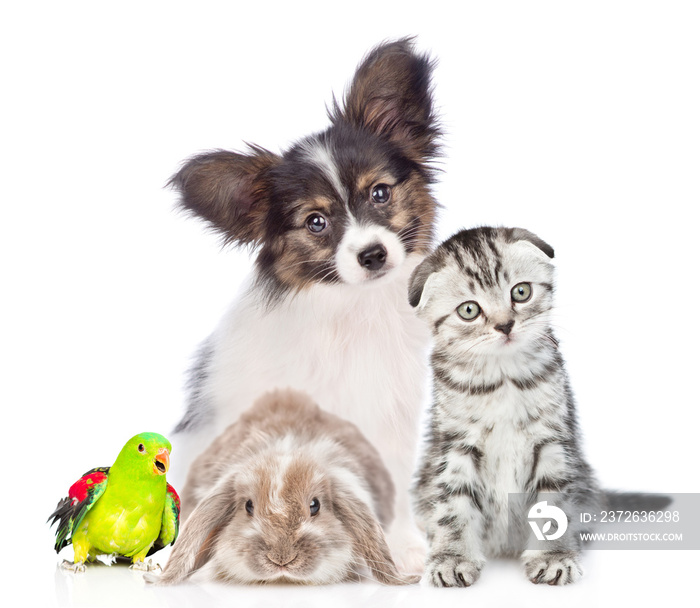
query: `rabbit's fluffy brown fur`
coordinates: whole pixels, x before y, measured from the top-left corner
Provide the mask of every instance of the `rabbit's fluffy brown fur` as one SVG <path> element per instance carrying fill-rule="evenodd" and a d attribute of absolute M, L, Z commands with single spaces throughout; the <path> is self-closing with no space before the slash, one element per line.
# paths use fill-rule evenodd
<path fill-rule="evenodd" d="M 378 581 L 388 584 L 405 584 L 416 580 L 398 573 L 386 543 L 382 527 L 389 524 L 393 516 L 394 485 L 377 452 L 353 424 L 322 410 L 304 393 L 287 390 L 273 392 L 263 396 L 238 421 L 227 428 L 193 464 L 183 491 L 183 530 L 161 578 L 162 583 L 178 583 L 200 568 L 207 577 L 242 583 L 265 582 L 330 583 L 356 578 L 365 565 Z"/>

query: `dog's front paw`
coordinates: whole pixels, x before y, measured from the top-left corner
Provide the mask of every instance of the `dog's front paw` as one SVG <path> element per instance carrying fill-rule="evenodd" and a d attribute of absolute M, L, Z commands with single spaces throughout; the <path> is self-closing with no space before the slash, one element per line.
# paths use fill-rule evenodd
<path fill-rule="evenodd" d="M 546 552 L 534 551 L 523 557 L 527 578 L 535 584 L 563 585 L 576 582 L 581 578 L 583 572 L 579 562 L 579 555 L 575 552 L 558 551 Z"/>
<path fill-rule="evenodd" d="M 423 579 L 423 585 L 433 587 L 467 587 L 472 585 L 479 577 L 485 562 L 480 559 L 469 559 L 460 555 L 442 553 L 434 556 L 429 556 Z"/>

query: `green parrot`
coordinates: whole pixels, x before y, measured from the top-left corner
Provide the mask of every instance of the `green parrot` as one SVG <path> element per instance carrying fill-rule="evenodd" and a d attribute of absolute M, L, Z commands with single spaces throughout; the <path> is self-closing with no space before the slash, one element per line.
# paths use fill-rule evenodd
<path fill-rule="evenodd" d="M 145 558 L 160 549 L 175 542 L 179 528 L 180 501 L 176 492 L 166 481 L 165 475 L 169 468 L 170 443 L 164 436 L 154 433 L 141 433 L 131 438 L 122 449 L 111 467 L 101 467 L 90 470 L 70 487 L 68 497 L 62 499 L 49 517 L 52 526 L 58 521 L 55 546 L 56 552 L 72 542 L 74 551 L 73 571 L 85 571 L 85 560 L 94 561 L 98 553 L 132 558 L 132 569 L 149 570 Z"/>

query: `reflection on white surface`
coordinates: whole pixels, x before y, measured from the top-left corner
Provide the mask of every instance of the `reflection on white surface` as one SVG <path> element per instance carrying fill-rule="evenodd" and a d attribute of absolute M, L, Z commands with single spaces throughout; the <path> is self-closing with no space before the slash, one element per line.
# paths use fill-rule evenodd
<path fill-rule="evenodd" d="M 591 551 L 584 554 L 585 577 L 577 584 L 562 588 L 533 584 L 527 581 L 517 560 L 494 560 L 488 562 L 480 580 L 469 589 L 426 589 L 417 585 L 404 587 L 382 586 L 372 582 L 311 587 L 307 586 L 275 585 L 247 586 L 216 584 L 189 584 L 172 587 L 162 587 L 144 582 L 142 573 L 131 571 L 126 565 L 92 566 L 84 574 L 74 574 L 56 565 L 54 575 L 56 605 L 64 607 L 83 606 L 165 607 L 169 608 L 234 606 L 238 608 L 385 608 L 493 606 L 533 605 L 539 607 L 561 607 L 563 601 L 568 608 L 625 603 L 635 598 L 643 601 L 643 605 L 667 605 L 676 592 L 665 584 L 664 580 L 690 580 L 700 565 L 700 553 L 689 551 Z"/>
<path fill-rule="evenodd" d="M 163 587 L 145 582 L 143 574 L 130 570 L 127 565 L 119 564 L 110 567 L 92 565 L 85 573 L 75 574 L 57 565 L 54 577 L 57 604 L 61 606 L 198 606 L 219 606 L 230 605 L 255 607 L 278 606 L 303 606 L 307 608 L 323 607 L 346 608 L 361 606 L 387 606 L 402 605 L 413 593 L 420 593 L 420 588 L 383 587 L 372 583 L 362 584 L 348 584 L 316 587 L 285 585 L 236 586 L 215 583 L 201 584 L 187 584 L 174 587 Z"/>

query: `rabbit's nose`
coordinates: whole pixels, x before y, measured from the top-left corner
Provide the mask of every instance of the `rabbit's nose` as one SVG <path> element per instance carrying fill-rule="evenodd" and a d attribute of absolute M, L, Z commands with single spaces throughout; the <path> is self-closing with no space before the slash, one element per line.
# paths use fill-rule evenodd
<path fill-rule="evenodd" d="M 296 559 L 298 553 L 280 552 L 267 552 L 267 558 L 274 564 L 278 566 L 283 567 L 288 565 Z"/>

